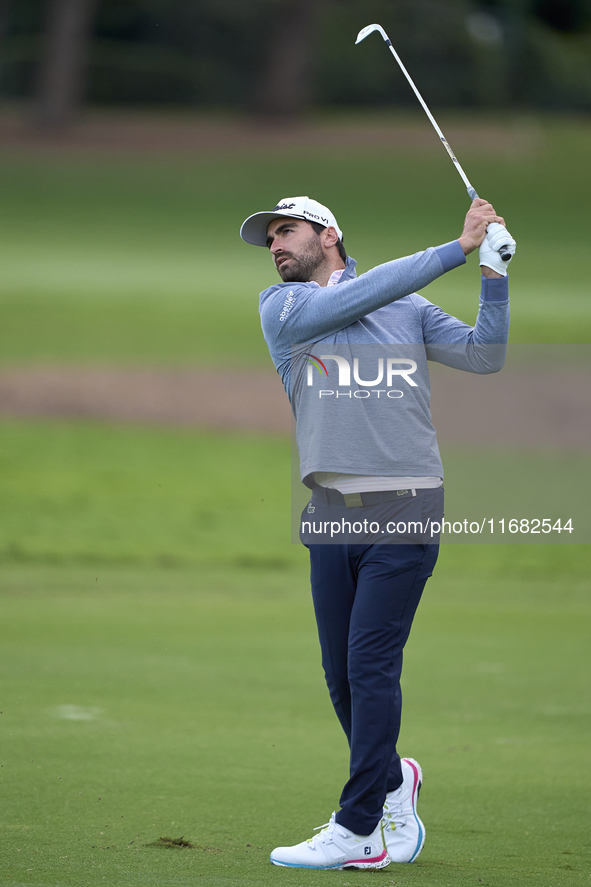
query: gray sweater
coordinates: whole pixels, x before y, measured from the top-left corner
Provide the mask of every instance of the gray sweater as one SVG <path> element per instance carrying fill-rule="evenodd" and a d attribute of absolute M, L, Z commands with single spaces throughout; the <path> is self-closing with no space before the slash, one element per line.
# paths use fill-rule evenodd
<path fill-rule="evenodd" d="M 473 373 L 493 373 L 503 368 L 509 325 L 508 278 L 481 279 L 481 300 L 475 327 L 469 326 L 414 292 L 466 261 L 458 240 L 378 266 L 357 278 L 354 260 L 350 258 L 337 286 L 320 287 L 317 283 L 277 283 L 260 294 L 260 313 L 263 332 L 275 366 L 282 379 L 296 419 L 301 478 L 310 487 L 314 471 L 387 476 L 444 476 L 430 412 L 430 393 L 427 360 L 432 360 Z"/>

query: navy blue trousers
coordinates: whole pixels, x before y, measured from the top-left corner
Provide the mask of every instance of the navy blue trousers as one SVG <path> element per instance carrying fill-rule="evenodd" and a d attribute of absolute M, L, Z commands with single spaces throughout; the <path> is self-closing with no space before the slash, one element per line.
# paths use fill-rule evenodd
<path fill-rule="evenodd" d="M 401 718 L 401 698 L 400 679 L 404 648 L 423 589 L 436 563 L 439 548 L 437 538 L 433 544 L 309 544 L 312 592 L 322 654 L 322 662 L 331 699 L 350 746 L 350 777 L 342 792 L 337 821 L 357 834 L 371 834 L 381 818 L 386 793 L 399 787 L 402 781 L 400 758 L 396 750 Z M 443 490 L 416 491 L 434 520 L 441 520 L 443 509 Z M 361 514 L 363 508 L 350 510 Z"/>

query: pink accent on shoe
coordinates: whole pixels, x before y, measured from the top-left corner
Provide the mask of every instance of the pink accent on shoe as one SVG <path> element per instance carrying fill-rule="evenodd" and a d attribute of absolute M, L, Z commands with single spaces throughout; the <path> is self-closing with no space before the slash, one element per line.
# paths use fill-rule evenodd
<path fill-rule="evenodd" d="M 347 860 L 345 864 L 348 865 L 374 863 L 383 861 L 387 855 L 387 851 L 388 850 L 384 849 L 380 856 L 371 858 L 365 857 L 361 859 L 355 860 Z"/>
<path fill-rule="evenodd" d="M 406 758 L 402 759 L 410 766 L 413 772 L 413 788 L 412 793 L 413 801 L 415 801 L 415 793 L 416 793 L 419 780 L 419 775 L 418 770 L 414 762 L 411 759 Z"/>

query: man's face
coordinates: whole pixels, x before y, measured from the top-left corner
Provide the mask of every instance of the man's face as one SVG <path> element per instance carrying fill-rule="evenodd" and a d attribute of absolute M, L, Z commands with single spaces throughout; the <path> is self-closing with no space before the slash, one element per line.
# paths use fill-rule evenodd
<path fill-rule="evenodd" d="M 273 220 L 267 228 L 267 245 L 271 252 L 274 263 L 280 276 L 284 282 L 307 282 L 314 279 L 317 272 L 328 260 L 322 247 L 320 235 L 316 234 L 309 223 L 300 219 L 281 218 Z"/>

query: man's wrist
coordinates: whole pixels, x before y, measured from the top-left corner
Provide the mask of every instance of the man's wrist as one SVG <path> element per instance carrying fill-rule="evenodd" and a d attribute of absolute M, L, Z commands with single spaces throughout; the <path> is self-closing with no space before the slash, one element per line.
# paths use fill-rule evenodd
<path fill-rule="evenodd" d="M 458 238 L 458 241 L 465 255 L 467 255 L 473 251 L 476 247 L 470 238 L 467 238 L 463 235 Z"/>
<path fill-rule="evenodd" d="M 492 279 L 493 278 L 502 278 L 504 275 L 499 274 L 492 269 L 485 265 L 481 265 L 480 268 L 482 276 Z"/>

